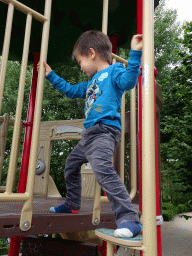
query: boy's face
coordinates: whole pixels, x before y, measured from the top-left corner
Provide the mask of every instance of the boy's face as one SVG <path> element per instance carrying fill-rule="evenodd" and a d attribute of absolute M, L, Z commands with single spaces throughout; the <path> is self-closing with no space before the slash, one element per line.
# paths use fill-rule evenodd
<path fill-rule="evenodd" d="M 76 55 L 76 59 L 79 64 L 81 68 L 81 71 L 89 77 L 91 78 L 92 77 L 97 73 L 98 69 L 98 67 L 95 60 L 94 56 L 90 51 L 89 55 L 85 56 L 87 55 L 82 55 L 78 54 Z"/>

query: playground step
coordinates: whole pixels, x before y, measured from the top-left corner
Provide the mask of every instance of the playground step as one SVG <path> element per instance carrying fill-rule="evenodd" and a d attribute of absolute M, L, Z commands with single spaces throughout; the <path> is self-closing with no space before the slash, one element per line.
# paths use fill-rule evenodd
<path fill-rule="evenodd" d="M 115 230 L 111 229 L 100 228 L 95 230 L 95 235 L 99 237 L 99 238 L 108 242 L 110 242 L 116 245 L 127 247 L 136 248 L 134 249 L 142 250 L 142 235 L 139 235 L 135 237 L 131 238 L 118 238 L 114 237 L 114 231 Z"/>

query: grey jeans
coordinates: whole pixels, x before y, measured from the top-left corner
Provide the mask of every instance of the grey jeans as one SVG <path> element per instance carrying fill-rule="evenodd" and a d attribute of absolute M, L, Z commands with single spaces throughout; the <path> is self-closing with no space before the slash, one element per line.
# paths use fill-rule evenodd
<path fill-rule="evenodd" d="M 115 146 L 120 139 L 121 132 L 117 128 L 99 123 L 92 127 L 83 131 L 82 134 L 82 138 L 67 158 L 65 170 L 65 177 L 67 193 L 65 202 L 67 206 L 74 210 L 79 210 L 81 205 L 81 174 L 80 169 L 83 163 L 90 163 L 96 178 L 98 182 L 101 187 L 106 193 L 110 203 L 112 210 L 115 215 L 117 225 L 125 221 L 139 221 L 138 214 L 132 205 L 130 197 L 127 191 L 125 186 L 119 176 L 116 172 L 113 167 L 112 160 L 114 153 Z"/>

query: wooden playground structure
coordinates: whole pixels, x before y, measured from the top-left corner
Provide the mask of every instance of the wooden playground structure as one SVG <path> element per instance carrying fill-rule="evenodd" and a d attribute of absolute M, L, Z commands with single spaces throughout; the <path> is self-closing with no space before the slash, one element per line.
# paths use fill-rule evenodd
<path fill-rule="evenodd" d="M 45 0 L 45 11 L 43 15 L 15 0 L 1 0 L 8 5 L 7 20 L 2 55 L 0 75 L 0 112 L 1 109 L 11 34 L 14 8 L 26 14 L 26 25 L 18 96 L 15 119 L 10 118 L 9 114 L 5 113 L 0 118 L 0 178 L 2 172 L 6 142 L 9 126 L 14 126 L 12 144 L 6 186 L 0 186 L 0 237 L 12 237 L 10 247 L 9 255 L 14 256 L 19 254 L 20 240 L 25 239 L 23 255 L 34 255 L 26 252 L 29 240 L 35 239 L 29 236 L 34 235 L 59 233 L 64 238 L 61 244 L 54 245 L 53 240 L 40 240 L 36 238 L 37 243 L 44 243 L 47 250 L 37 255 L 98 255 L 98 251 L 103 255 L 114 255 L 114 244 L 140 250 L 144 256 L 161 256 L 160 226 L 156 226 L 156 216 L 160 216 L 158 172 L 160 136 L 161 91 L 159 85 L 154 82 L 153 25 L 154 0 L 138 1 L 138 17 L 143 16 L 143 60 L 142 75 L 140 75 L 137 94 L 139 99 L 137 111 L 136 104 L 136 87 L 131 92 L 131 113 L 125 113 L 125 95 L 123 96 L 121 113 L 122 123 L 122 134 L 121 141 L 116 150 L 114 157 L 114 167 L 124 181 L 125 145 L 125 136 L 129 134 L 131 143 L 131 188 L 130 195 L 133 200 L 136 195 L 135 203 L 138 203 L 138 183 L 137 179 L 138 169 L 140 177 L 139 186 L 139 198 L 143 229 L 142 235 L 133 239 L 117 239 L 107 232 L 116 228 L 115 218 L 110 208 L 106 196 L 101 196 L 101 190 L 88 164 L 82 167 L 82 206 L 79 214 L 54 214 L 49 212 L 50 206 L 62 204 L 63 200 L 52 178 L 49 174 L 51 157 L 52 144 L 53 140 L 80 140 L 83 127 L 83 119 L 46 122 L 41 122 L 41 115 L 43 96 L 44 76 L 43 60 L 47 60 L 47 56 L 52 0 Z M 31 88 L 30 98 L 33 103 L 29 104 L 27 122 L 23 122 L 21 118 L 30 40 L 32 19 L 35 19 L 43 24 L 42 40 L 40 58 L 40 68 L 34 94 Z M 17 193 L 13 193 L 22 129 L 26 127 L 29 141 L 24 141 L 23 152 L 23 157 Z M 102 32 L 107 34 L 108 16 L 108 0 L 103 0 L 103 11 Z M 127 61 L 112 53 L 113 63 L 120 62 L 126 67 Z M 105 253 L 104 246 L 100 240 L 107 240 L 107 248 Z M 136 128 L 137 118 L 140 126 Z M 139 27 L 137 33 L 142 33 Z M 140 157 L 138 162 L 137 153 Z M 68 250 L 73 253 L 67 254 Z M 94 235 L 92 230 L 96 230 Z M 84 254 L 80 254 L 82 250 Z"/>

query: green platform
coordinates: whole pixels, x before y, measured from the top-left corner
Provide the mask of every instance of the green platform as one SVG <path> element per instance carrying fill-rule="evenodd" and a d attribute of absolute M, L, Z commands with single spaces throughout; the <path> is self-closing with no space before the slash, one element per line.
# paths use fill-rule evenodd
<path fill-rule="evenodd" d="M 113 244 L 125 247 L 137 247 L 136 249 L 142 250 L 142 235 L 138 235 L 132 238 L 118 238 L 114 237 L 114 230 L 110 229 L 100 228 L 95 230 L 95 234 L 101 239 L 106 241 L 109 242 L 113 243 Z"/>

